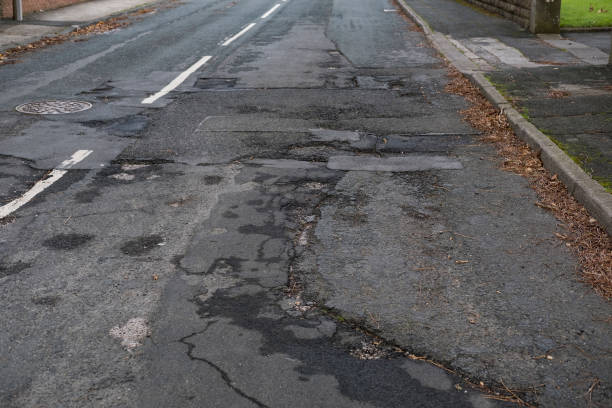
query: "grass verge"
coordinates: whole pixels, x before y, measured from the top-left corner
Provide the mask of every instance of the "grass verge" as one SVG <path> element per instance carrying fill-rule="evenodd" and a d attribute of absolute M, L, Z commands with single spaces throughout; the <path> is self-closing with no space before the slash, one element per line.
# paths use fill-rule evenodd
<path fill-rule="evenodd" d="M 561 27 L 607 27 L 612 26 L 612 1 L 608 0 L 562 0 L 561 7 L 561 19 L 560 23 Z"/>

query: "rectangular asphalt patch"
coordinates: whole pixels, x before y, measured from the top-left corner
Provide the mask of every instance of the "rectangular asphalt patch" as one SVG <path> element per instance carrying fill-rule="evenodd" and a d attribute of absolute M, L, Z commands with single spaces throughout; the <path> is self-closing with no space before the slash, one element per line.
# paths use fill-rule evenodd
<path fill-rule="evenodd" d="M 336 156 L 330 157 L 327 165 L 328 169 L 337 170 L 375 171 L 400 172 L 434 170 L 438 169 L 443 170 L 458 170 L 463 168 L 462 164 L 457 160 L 444 156 L 418 155 L 411 155 L 409 156 L 380 158 L 368 156 Z"/>

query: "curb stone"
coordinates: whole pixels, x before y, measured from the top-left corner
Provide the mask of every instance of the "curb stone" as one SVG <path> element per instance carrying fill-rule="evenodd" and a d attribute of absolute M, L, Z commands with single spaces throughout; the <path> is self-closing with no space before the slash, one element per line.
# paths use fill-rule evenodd
<path fill-rule="evenodd" d="M 464 55 L 443 35 L 432 30 L 424 19 L 420 16 L 403 0 L 397 0 L 400 6 L 420 27 L 436 49 L 449 60 L 452 65 L 469 78 L 472 83 L 477 86 L 487 99 L 505 114 L 517 136 L 525 142 L 537 153 L 546 169 L 557 175 L 572 195 L 587 208 L 592 217 L 598 220 L 608 233 L 612 236 L 612 194 L 608 193 L 599 183 L 594 180 L 583 170 L 548 137 L 522 116 L 512 105 L 488 80 L 483 74 L 475 69 L 476 65 Z"/>

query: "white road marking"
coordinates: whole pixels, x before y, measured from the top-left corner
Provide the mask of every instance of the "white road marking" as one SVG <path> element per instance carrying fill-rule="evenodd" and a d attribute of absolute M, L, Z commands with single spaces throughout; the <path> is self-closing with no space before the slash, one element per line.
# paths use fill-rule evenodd
<path fill-rule="evenodd" d="M 66 169 L 71 167 L 75 165 L 83 160 L 93 152 L 90 150 L 79 150 L 73 154 L 71 158 L 62 162 L 58 168 L 61 169 Z"/>
<path fill-rule="evenodd" d="M 282 5 L 279 3 L 272 7 L 271 9 L 261 16 L 261 19 L 265 19 L 266 18 L 270 15 L 277 9 Z"/>
<path fill-rule="evenodd" d="M 399 10 L 395 9 L 384 9 L 384 12 L 396 12 Z"/>
<path fill-rule="evenodd" d="M 235 35 L 226 40 L 220 45 L 225 46 L 226 46 L 230 44 L 235 40 L 246 33 L 249 30 L 256 25 L 256 23 L 252 23 L 248 25 L 245 28 Z"/>
<path fill-rule="evenodd" d="M 140 103 L 145 104 L 150 104 L 154 102 L 158 99 L 166 95 L 173 90 L 182 83 L 192 74 L 212 58 L 211 56 L 204 56 L 198 61 L 190 67 L 167 85 L 161 90 L 153 95 L 146 98 Z"/>
<path fill-rule="evenodd" d="M 59 167 L 59 169 L 52 170 L 46 178 L 37 182 L 35 185 L 22 196 L 1 207 L 0 208 L 0 219 L 4 218 L 21 207 L 26 204 L 51 185 L 60 179 L 66 174 L 68 169 L 80 162 L 93 152 L 90 150 L 79 150 L 73 154 L 71 158 L 62 162 Z"/>

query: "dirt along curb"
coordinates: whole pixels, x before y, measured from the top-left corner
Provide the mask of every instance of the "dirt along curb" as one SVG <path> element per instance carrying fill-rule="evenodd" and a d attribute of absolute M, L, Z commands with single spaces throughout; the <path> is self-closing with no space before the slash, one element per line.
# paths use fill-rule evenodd
<path fill-rule="evenodd" d="M 63 42 L 72 36 L 84 35 L 96 30 L 96 28 L 106 26 L 111 29 L 125 26 L 121 24 L 114 24 L 114 22 L 121 22 L 129 18 L 143 14 L 150 9 L 157 9 L 161 4 L 166 2 L 166 0 L 144 0 L 140 4 L 132 6 L 127 6 L 123 9 L 92 19 L 80 21 L 53 21 L 25 20 L 18 25 L 26 26 L 30 25 L 39 26 L 55 27 L 54 30 L 30 36 L 25 36 L 24 40 L 13 43 L 0 46 L 0 65 L 11 59 L 12 54 L 21 53 Z M 98 31 L 107 31 L 106 28 Z"/>
<path fill-rule="evenodd" d="M 414 21 L 423 31 L 436 49 L 459 71 L 478 87 L 485 97 L 506 116 L 517 136 L 525 142 L 537 153 L 546 169 L 557 175 L 567 188 L 568 192 L 574 196 L 605 229 L 612 236 L 612 196 L 583 170 L 550 139 L 520 114 L 512 105 L 486 78 L 475 63 L 470 60 L 460 51 L 443 35 L 432 30 L 424 19 L 420 16 L 403 0 L 397 0 L 398 4 Z"/>

